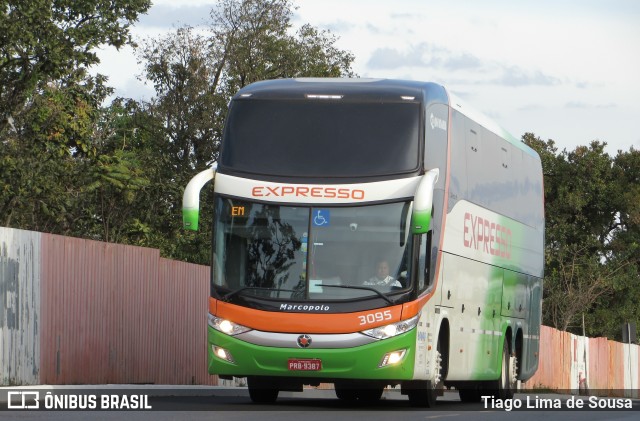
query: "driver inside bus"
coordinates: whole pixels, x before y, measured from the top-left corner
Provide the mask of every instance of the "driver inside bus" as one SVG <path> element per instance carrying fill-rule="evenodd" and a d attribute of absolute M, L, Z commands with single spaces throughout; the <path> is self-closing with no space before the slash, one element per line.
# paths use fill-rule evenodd
<path fill-rule="evenodd" d="M 376 263 L 376 274 L 368 280 L 364 282 L 364 285 L 369 286 L 386 286 L 402 288 L 402 284 L 389 274 L 389 265 L 387 259 L 379 259 Z"/>

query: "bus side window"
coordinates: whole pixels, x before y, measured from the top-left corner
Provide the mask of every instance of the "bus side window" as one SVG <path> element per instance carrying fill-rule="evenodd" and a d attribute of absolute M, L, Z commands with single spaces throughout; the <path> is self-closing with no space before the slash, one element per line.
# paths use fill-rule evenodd
<path fill-rule="evenodd" d="M 427 234 L 420 235 L 420 243 L 418 265 L 418 291 L 422 291 L 425 287 L 428 278 L 427 261 Z"/>
<path fill-rule="evenodd" d="M 420 236 L 420 241 L 418 261 L 418 291 L 421 291 L 430 286 L 433 280 L 433 277 L 431 271 L 432 262 L 435 260 L 432 254 L 432 242 L 433 230 L 430 230 L 429 232 Z"/>
<path fill-rule="evenodd" d="M 432 272 L 432 264 L 434 260 L 432 245 L 433 230 L 430 230 L 426 235 L 427 239 L 426 243 L 427 253 L 428 258 L 426 261 L 425 269 L 424 270 L 427 287 L 430 287 L 434 278 Z"/>

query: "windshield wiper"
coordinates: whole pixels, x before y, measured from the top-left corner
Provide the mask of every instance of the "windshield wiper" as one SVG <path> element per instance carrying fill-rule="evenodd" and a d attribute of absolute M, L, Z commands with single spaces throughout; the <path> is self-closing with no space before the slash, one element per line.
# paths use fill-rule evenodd
<path fill-rule="evenodd" d="M 363 286 L 338 285 L 319 284 L 315 286 L 326 287 L 331 287 L 348 289 L 352 289 L 365 290 L 374 292 L 379 296 L 392 305 L 393 305 L 397 304 L 388 297 L 378 290 L 374 288 Z"/>
<path fill-rule="evenodd" d="M 288 292 L 295 292 L 295 290 L 287 289 L 276 289 L 264 287 L 259 287 L 245 286 L 247 287 L 242 287 L 233 291 L 230 292 L 223 296 L 222 297 L 222 301 L 229 302 L 230 298 L 242 292 L 243 291 L 252 289 L 253 290 L 264 290 L 272 292 L 274 291 L 281 292 L 279 291 Z"/>

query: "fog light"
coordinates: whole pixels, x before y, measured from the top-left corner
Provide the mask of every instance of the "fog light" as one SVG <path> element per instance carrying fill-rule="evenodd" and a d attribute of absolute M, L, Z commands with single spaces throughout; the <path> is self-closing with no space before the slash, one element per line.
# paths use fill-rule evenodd
<path fill-rule="evenodd" d="M 212 345 L 213 354 L 219 358 L 226 361 L 231 363 L 235 363 L 235 361 L 229 351 L 223 348 L 219 347 L 215 345 Z"/>
<path fill-rule="evenodd" d="M 385 354 L 380 364 L 379 363 L 379 368 L 384 367 L 390 365 L 394 365 L 400 362 L 404 357 L 406 353 L 406 349 L 402 349 Z"/>

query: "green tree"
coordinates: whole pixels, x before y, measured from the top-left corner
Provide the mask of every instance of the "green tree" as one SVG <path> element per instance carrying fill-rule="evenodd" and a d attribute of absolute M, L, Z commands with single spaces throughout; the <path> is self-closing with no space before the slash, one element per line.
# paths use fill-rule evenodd
<path fill-rule="evenodd" d="M 599 298 L 593 311 L 587 315 L 587 324 L 597 333 L 620 340 L 621 336 L 621 324 L 628 322 L 634 322 L 640 327 L 640 308 L 638 304 L 640 300 L 640 152 L 632 147 L 628 152 L 619 151 L 613 162 L 613 177 L 615 181 L 610 199 L 617 203 L 618 211 L 611 222 L 610 234 L 607 240 L 611 260 L 616 261 L 620 269 L 613 278 L 611 293 Z"/>
<path fill-rule="evenodd" d="M 102 75 L 90 76 L 87 69 L 98 61 L 95 51 L 98 46 L 109 45 L 119 47 L 131 42 L 129 28 L 150 5 L 149 0 L 88 0 L 82 1 L 60 0 L 1 1 L 0 26 L 0 211 L 2 225 L 69 235 L 90 236 L 91 221 L 97 208 L 87 206 L 87 195 L 94 194 L 85 187 L 95 184 L 91 176 L 98 177 L 92 166 L 97 162 L 108 162 L 95 143 L 96 128 L 101 118 L 101 105 L 111 91 Z"/>
<path fill-rule="evenodd" d="M 354 76 L 350 68 L 354 56 L 335 47 L 336 38 L 329 32 L 318 30 L 305 24 L 293 34 L 291 21 L 293 10 L 289 0 L 222 0 L 211 13 L 211 23 L 202 31 L 183 26 L 167 36 L 144 40 L 138 50 L 138 56 L 145 69 L 145 77 L 153 83 L 157 96 L 151 101 L 141 105 L 151 118 L 145 120 L 145 131 L 154 133 L 154 141 L 158 152 L 155 162 L 162 166 L 152 170 L 157 177 L 153 179 L 165 187 L 152 201 L 168 202 L 164 211 L 159 212 L 153 227 L 164 232 L 169 240 L 162 248 L 163 253 L 175 258 L 205 263 L 209 260 L 211 222 L 204 218 L 200 233 L 182 232 L 180 211 L 183 190 L 190 178 L 216 161 L 228 104 L 232 95 L 245 85 L 259 80 L 289 77 Z M 203 200 L 203 214 L 211 215 L 209 191 L 207 200 Z"/>
<path fill-rule="evenodd" d="M 637 278 L 638 252 L 635 219 L 637 208 L 633 201 L 637 200 L 639 163 L 633 150 L 629 154 L 621 153 L 614 159 L 605 152 L 605 143 L 594 141 L 588 146 L 578 146 L 572 151 L 558 151 L 553 140 L 544 141 L 527 132 L 522 139 L 540 154 L 543 167 L 545 186 L 546 246 L 543 323 L 560 329 L 581 333 L 581 318 L 585 314 L 587 334 L 615 337 L 618 329 L 613 326 L 621 321 L 623 309 L 611 301 L 621 299 L 623 294 L 630 297 L 638 297 Z M 637 305 L 634 318 L 638 319 Z"/>
<path fill-rule="evenodd" d="M 5 130 L 0 147 L 0 175 L 2 180 L 0 192 L 0 213 L 3 217 L 2 225 L 69 235 L 73 233 L 74 221 L 78 219 L 76 201 L 80 193 L 80 182 L 85 179 L 81 169 L 82 161 L 77 157 L 91 152 L 91 141 L 99 114 L 97 110 L 98 104 L 103 101 L 109 90 L 105 88 L 100 77 L 76 81 L 77 74 L 69 80 L 45 83 L 38 94 L 33 95 L 20 114 L 15 117 L 12 130 Z"/>
<path fill-rule="evenodd" d="M 86 181 L 83 185 L 83 207 L 88 210 L 84 214 L 92 216 L 84 230 L 95 239 L 159 248 L 170 256 L 172 248 L 171 230 L 166 230 L 166 221 L 176 212 L 168 198 L 173 196 L 183 186 L 177 186 L 165 175 L 171 173 L 160 140 L 160 127 L 156 127 L 157 121 L 142 108 L 139 103 L 133 100 L 117 98 L 107 107 L 101 108 L 101 116 L 94 136 L 95 156 L 84 159 Z"/>
<path fill-rule="evenodd" d="M 85 68 L 99 62 L 94 48 L 104 45 L 111 45 L 119 48 L 131 42 L 129 31 L 131 25 L 136 21 L 139 14 L 147 11 L 151 4 L 150 0 L 10 0 L 0 1 L 1 10 L 0 15 L 0 134 L 22 109 L 41 82 L 62 80 L 80 68 Z"/>
<path fill-rule="evenodd" d="M 88 178 L 93 182 L 84 188 L 85 193 L 95 193 L 92 209 L 94 213 L 90 214 L 97 224 L 93 224 L 93 228 L 101 227 L 99 238 L 104 241 L 124 243 L 129 243 L 129 237 L 132 231 L 137 231 L 141 234 L 146 234 L 146 228 L 136 215 L 139 210 L 131 205 L 144 206 L 138 200 L 136 204 L 137 193 L 149 185 L 150 181 L 146 176 L 135 153 L 128 150 L 117 150 L 110 154 L 99 155 L 89 168 L 90 173 Z"/>
<path fill-rule="evenodd" d="M 291 35 L 293 9 L 290 0 L 221 0 L 220 7 L 211 11 L 210 39 L 216 63 L 214 67 L 217 79 L 230 95 L 249 83 L 261 80 L 303 76 L 324 77 L 353 76 L 351 66 L 354 56 L 335 47 L 336 38 L 328 31 L 321 31 L 307 24 L 302 26 L 295 35 Z"/>

